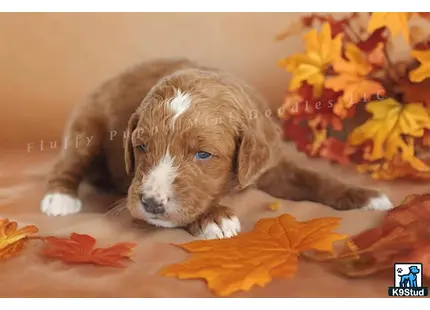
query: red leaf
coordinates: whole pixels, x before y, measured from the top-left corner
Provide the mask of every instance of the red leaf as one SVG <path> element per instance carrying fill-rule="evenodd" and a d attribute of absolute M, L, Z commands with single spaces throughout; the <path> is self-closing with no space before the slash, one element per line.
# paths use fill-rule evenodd
<path fill-rule="evenodd" d="M 386 29 L 385 27 L 381 27 L 381 28 L 376 29 L 368 38 L 357 43 L 357 47 L 363 51 L 364 52 L 369 53 L 375 49 L 379 43 L 386 43 L 387 37 Z"/>
<path fill-rule="evenodd" d="M 430 84 L 430 79 L 427 79 L 419 83 L 413 83 L 406 79 L 401 79 L 395 89 L 395 91 L 402 94 L 402 102 L 407 103 L 420 102 L 424 103 L 428 107 L 430 107 L 430 94 L 429 90 Z"/>
<path fill-rule="evenodd" d="M 373 146 L 373 142 L 371 141 L 367 141 L 363 143 L 360 148 L 355 148 L 353 152 L 351 153 L 349 157 L 351 162 L 358 165 L 360 164 L 369 163 L 363 158 L 365 158 L 365 154 L 369 152 L 369 150 L 371 150 Z"/>
<path fill-rule="evenodd" d="M 119 243 L 107 248 L 94 248 L 96 241 L 94 238 L 88 235 L 84 235 L 73 233 L 69 237 L 69 239 L 65 239 L 54 237 L 47 237 L 43 238 L 47 245 L 43 252 L 44 255 L 51 258 L 57 258 L 66 263 L 90 263 L 98 265 L 117 267 L 124 267 L 124 265 L 120 262 L 125 259 L 129 259 L 136 244 L 137 243 Z"/>
<path fill-rule="evenodd" d="M 301 115 L 305 114 L 309 115 L 318 114 L 324 114 L 326 113 L 333 114 L 333 107 L 337 100 L 343 92 L 336 92 L 331 89 L 325 88 L 322 91 L 321 97 L 317 98 L 313 96 L 313 89 L 312 85 L 304 84 L 299 88 L 297 92 L 302 100 L 289 108 L 286 112 L 291 115 Z"/>
<path fill-rule="evenodd" d="M 311 133 L 310 128 L 306 126 L 302 126 L 298 124 L 293 120 L 288 120 L 284 122 L 284 135 L 288 138 L 292 140 L 296 143 L 297 150 L 301 152 L 307 152 L 308 148 L 308 146 L 311 142 Z"/>
<path fill-rule="evenodd" d="M 332 137 L 330 137 L 323 143 L 319 153 L 320 155 L 321 156 L 326 158 L 331 161 L 344 165 L 349 164 L 350 162 L 348 155 L 349 151 L 347 150 L 349 149 L 347 143 L 344 142 L 336 139 Z"/>
<path fill-rule="evenodd" d="M 342 129 L 340 117 L 333 113 L 333 109 L 334 105 L 342 93 L 343 92 L 336 92 L 325 87 L 322 91 L 321 97 L 317 98 L 313 97 L 312 87 L 306 84 L 304 84 L 299 90 L 298 92 L 302 99 L 302 101 L 296 105 L 298 107 L 292 107 L 288 112 L 292 115 L 296 115 L 307 116 L 303 118 L 309 119 L 309 116 L 318 117 L 321 125 L 324 129 L 328 126 L 332 126 L 334 130 L 339 131 Z"/>
<path fill-rule="evenodd" d="M 418 50 L 422 51 L 429 50 L 430 48 L 430 40 L 428 40 L 424 42 L 420 42 L 414 45 L 413 48 L 414 50 Z"/>

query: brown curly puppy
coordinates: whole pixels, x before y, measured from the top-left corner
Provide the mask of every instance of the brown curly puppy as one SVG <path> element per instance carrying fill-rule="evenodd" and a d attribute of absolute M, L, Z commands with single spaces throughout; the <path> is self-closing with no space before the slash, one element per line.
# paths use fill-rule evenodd
<path fill-rule="evenodd" d="M 277 125 L 267 114 L 269 107 L 256 92 L 242 81 L 227 73 L 202 66 L 187 60 L 157 60 L 141 64 L 105 82 L 89 97 L 87 102 L 77 107 L 66 129 L 65 138 L 66 144 L 49 178 L 46 195 L 41 203 L 41 210 L 48 215 L 64 215 L 80 212 L 81 202 L 78 197 L 78 187 L 83 180 L 108 183 L 120 193 L 127 194 L 127 208 L 132 216 L 157 226 L 168 227 L 184 227 L 194 235 L 206 238 L 222 238 L 234 236 L 240 231 L 240 223 L 233 210 L 219 203 L 221 198 L 232 191 L 254 186 L 278 198 L 319 202 L 340 210 L 347 210 L 359 208 L 376 209 L 390 209 L 392 205 L 386 196 L 372 189 L 355 188 L 335 180 L 301 168 L 288 161 L 288 154 L 281 154 L 281 133 Z"/>

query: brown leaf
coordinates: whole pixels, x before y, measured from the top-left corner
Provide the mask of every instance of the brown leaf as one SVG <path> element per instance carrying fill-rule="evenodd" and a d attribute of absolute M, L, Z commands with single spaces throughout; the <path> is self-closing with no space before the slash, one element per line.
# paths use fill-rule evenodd
<path fill-rule="evenodd" d="M 406 197 L 401 205 L 387 212 L 384 218 L 378 227 L 372 228 L 350 238 L 350 240 L 355 246 L 353 250 L 346 248 L 339 256 L 330 259 L 337 270 L 350 277 L 359 277 L 371 275 L 377 272 L 390 269 L 395 262 L 406 262 L 410 261 L 427 263 L 430 255 L 430 194 L 424 194 L 422 195 L 415 195 Z M 425 272 L 429 274 L 428 267 Z"/>
<path fill-rule="evenodd" d="M 428 278 L 430 278 L 430 242 L 426 241 L 421 243 L 420 246 L 411 253 L 404 258 L 403 257 L 402 262 L 412 262 L 410 263 L 421 262 L 423 265 L 423 275 Z"/>
<path fill-rule="evenodd" d="M 400 81 L 395 90 L 403 95 L 403 102 L 406 103 L 416 102 L 420 102 L 424 103 L 428 107 L 430 107 L 430 79 L 425 80 L 419 83 L 413 83 L 404 79 Z"/>
<path fill-rule="evenodd" d="M 423 18 L 428 20 L 429 22 L 430 20 L 430 12 L 418 12 L 419 16 Z"/>

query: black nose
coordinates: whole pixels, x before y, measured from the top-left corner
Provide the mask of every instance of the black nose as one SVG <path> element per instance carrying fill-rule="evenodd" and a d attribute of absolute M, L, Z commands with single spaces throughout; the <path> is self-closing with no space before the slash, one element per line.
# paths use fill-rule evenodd
<path fill-rule="evenodd" d="M 146 211 L 150 213 L 157 214 L 163 213 L 164 211 L 164 207 L 160 204 L 156 202 L 153 198 L 146 198 L 142 203 L 145 210 Z"/>

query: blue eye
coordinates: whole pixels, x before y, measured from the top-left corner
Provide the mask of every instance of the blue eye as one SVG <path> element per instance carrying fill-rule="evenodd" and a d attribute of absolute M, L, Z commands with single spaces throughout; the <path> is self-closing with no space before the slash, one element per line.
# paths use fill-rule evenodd
<path fill-rule="evenodd" d="M 139 145 L 138 148 L 141 152 L 146 152 L 147 150 L 147 149 L 146 145 L 142 144 L 143 145 Z"/>
<path fill-rule="evenodd" d="M 207 152 L 206 152 L 200 151 L 202 152 L 197 152 L 195 155 L 196 159 L 201 160 L 205 160 L 211 158 L 213 155 Z"/>

